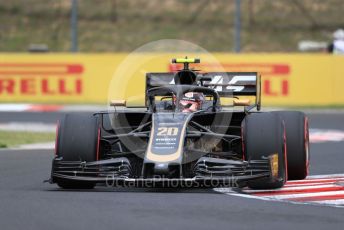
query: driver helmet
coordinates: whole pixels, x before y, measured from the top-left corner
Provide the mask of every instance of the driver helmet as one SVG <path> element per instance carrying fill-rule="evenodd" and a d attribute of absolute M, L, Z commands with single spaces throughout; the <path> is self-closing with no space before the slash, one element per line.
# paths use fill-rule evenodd
<path fill-rule="evenodd" d="M 189 93 L 185 93 L 183 98 L 179 101 L 181 111 L 184 112 L 194 112 L 200 110 L 205 99 L 203 94 L 202 93 L 188 92 Z"/>

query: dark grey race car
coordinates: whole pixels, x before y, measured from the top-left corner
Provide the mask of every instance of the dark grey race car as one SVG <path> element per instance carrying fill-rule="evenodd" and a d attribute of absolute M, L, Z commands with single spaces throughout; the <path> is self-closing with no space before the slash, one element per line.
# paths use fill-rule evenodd
<path fill-rule="evenodd" d="M 50 182 L 56 183 L 63 188 L 92 188 L 96 185 L 119 186 L 188 186 L 192 187 L 203 186 L 209 187 L 224 186 L 248 186 L 255 189 L 281 188 L 286 181 L 304 179 L 308 173 L 309 163 L 309 137 L 307 117 L 301 112 L 289 111 L 260 112 L 260 75 L 255 72 L 216 72 L 202 73 L 189 69 L 189 63 L 199 63 L 199 59 L 173 59 L 173 63 L 182 63 L 185 67 L 176 73 L 146 73 L 146 107 L 140 111 L 131 109 L 103 111 L 92 114 L 76 113 L 68 114 L 58 122 L 56 142 L 56 155 L 53 161 Z M 125 105 L 125 101 L 112 101 L 113 106 Z M 242 96 L 254 97 L 256 101 L 252 104 Z M 227 101 L 227 105 L 221 104 L 220 98 Z"/>

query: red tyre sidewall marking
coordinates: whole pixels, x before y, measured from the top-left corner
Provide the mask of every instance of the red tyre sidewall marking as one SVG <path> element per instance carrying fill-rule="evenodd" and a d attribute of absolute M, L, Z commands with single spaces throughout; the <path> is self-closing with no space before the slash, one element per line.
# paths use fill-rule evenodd
<path fill-rule="evenodd" d="M 283 136 L 284 141 L 283 139 L 284 143 L 284 149 L 285 165 L 285 182 L 288 181 L 288 164 L 287 151 L 287 147 L 286 132 L 285 123 L 283 120 L 283 124 L 284 132 L 283 134 L 284 138 Z"/>
<path fill-rule="evenodd" d="M 59 155 L 58 154 L 58 141 L 59 133 L 60 123 L 60 119 L 59 121 L 58 119 L 56 128 L 55 143 L 55 156 Z"/>
<path fill-rule="evenodd" d="M 99 160 L 99 156 L 100 146 L 100 127 L 98 127 L 97 142 L 96 158 L 97 162 Z"/>
<path fill-rule="evenodd" d="M 241 139 L 242 145 L 242 160 L 245 161 L 245 151 L 244 136 L 244 130 L 245 124 L 244 124 L 246 121 L 241 125 L 241 137 L 242 141 Z"/>
<path fill-rule="evenodd" d="M 305 165 L 306 163 L 305 167 L 306 171 L 306 176 L 309 175 L 309 130 L 308 117 L 305 117 L 304 122 L 304 141 L 306 158 Z"/>

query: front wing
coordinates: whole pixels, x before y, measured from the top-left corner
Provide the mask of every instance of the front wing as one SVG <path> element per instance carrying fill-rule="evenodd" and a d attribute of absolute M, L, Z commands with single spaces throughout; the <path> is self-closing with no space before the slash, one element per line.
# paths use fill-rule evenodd
<path fill-rule="evenodd" d="M 177 178 L 155 177 L 151 178 L 133 177 L 131 175 L 132 170 L 129 160 L 124 157 L 116 158 L 91 162 L 71 161 L 65 161 L 61 158 L 55 158 L 53 161 L 50 183 L 55 183 L 60 179 L 71 181 L 84 181 L 97 183 L 97 184 L 110 187 L 114 186 L 145 187 L 158 187 L 162 186 L 167 187 L 217 187 L 221 186 L 238 187 L 246 186 L 247 182 L 253 180 L 271 177 L 271 167 L 270 158 L 262 160 L 249 161 L 231 160 L 208 158 L 200 158 L 194 168 L 195 177 L 185 178 Z"/>

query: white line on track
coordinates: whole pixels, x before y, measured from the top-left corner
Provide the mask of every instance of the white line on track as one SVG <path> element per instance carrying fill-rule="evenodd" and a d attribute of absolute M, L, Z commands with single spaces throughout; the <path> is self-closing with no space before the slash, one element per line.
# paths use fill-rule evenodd
<path fill-rule="evenodd" d="M 335 178 L 344 178 L 344 174 L 330 174 L 326 175 L 312 175 L 308 177 L 304 180 L 297 180 L 299 181 L 303 181 L 307 180 L 307 181 L 315 179 L 320 179 Z"/>
<path fill-rule="evenodd" d="M 16 131 L 35 132 L 55 132 L 56 128 L 56 124 L 45 123 L 41 122 L 10 122 L 8 123 L 0 123 L 0 130 L 7 131 Z"/>
<path fill-rule="evenodd" d="M 340 205 L 344 205 L 344 199 L 340 199 L 336 200 L 332 200 L 318 201 L 314 201 L 314 203 L 321 204 L 327 204 Z"/>
<path fill-rule="evenodd" d="M 27 104 L 0 104 L 0 112 L 10 112 L 8 111 L 15 112 L 19 112 L 28 110 L 31 107 Z"/>
<path fill-rule="evenodd" d="M 48 142 L 44 143 L 37 143 L 21 145 L 17 147 L 5 148 L 0 148 L 0 152 L 3 151 L 10 151 L 27 150 L 53 150 L 55 147 L 55 143 L 53 142 Z"/>

